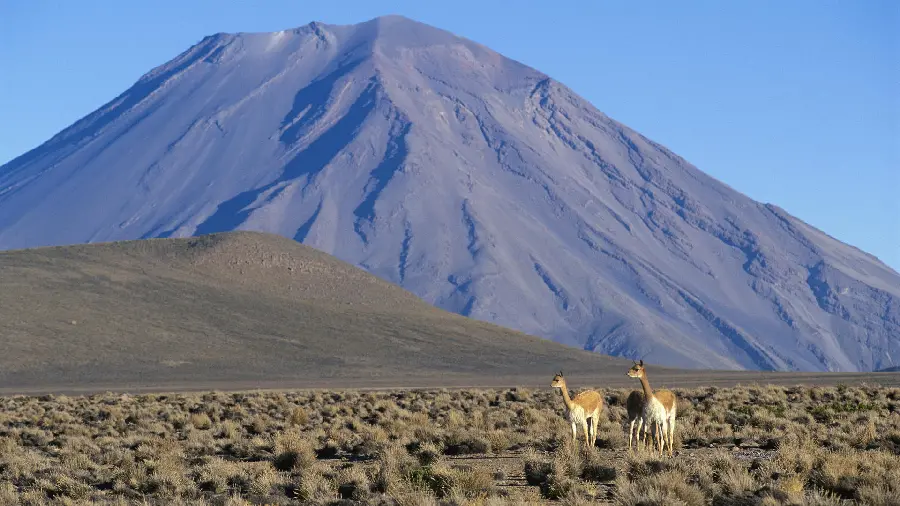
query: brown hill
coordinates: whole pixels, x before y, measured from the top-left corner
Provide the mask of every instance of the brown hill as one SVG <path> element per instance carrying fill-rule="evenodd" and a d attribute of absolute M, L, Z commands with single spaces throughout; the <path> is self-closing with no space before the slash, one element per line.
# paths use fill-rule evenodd
<path fill-rule="evenodd" d="M 407 291 L 326 254 L 280 236 L 250 232 L 232 232 L 187 239 L 156 239 L 0 252 L 0 339 L 5 353 L 0 354 L 0 387 L 7 391 L 159 387 L 163 388 L 301 386 L 398 386 L 424 384 L 471 385 L 475 377 L 514 381 L 516 376 L 551 376 L 556 369 L 585 374 L 612 368 L 624 371 L 631 362 L 589 353 L 434 308 Z"/>

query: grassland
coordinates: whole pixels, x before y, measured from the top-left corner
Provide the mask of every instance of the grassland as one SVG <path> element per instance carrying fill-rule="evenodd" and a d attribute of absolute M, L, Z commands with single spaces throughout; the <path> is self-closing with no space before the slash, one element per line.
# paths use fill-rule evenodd
<path fill-rule="evenodd" d="M 549 389 L 422 390 L 374 392 L 322 391 L 66 396 L 17 396 L 0 398 L 0 504 L 459 504 L 583 504 L 658 505 L 899 504 L 900 492 L 900 388 L 867 385 L 827 387 L 742 386 L 731 388 L 674 389 L 680 402 L 674 457 L 660 457 L 650 450 L 628 451 L 624 403 L 630 389 L 601 389 L 607 401 L 594 448 L 572 444 L 559 393 Z"/>

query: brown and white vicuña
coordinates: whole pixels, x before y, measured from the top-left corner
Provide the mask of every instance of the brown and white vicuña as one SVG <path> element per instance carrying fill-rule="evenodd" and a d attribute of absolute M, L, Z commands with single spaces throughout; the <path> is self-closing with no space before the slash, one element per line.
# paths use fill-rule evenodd
<path fill-rule="evenodd" d="M 574 397 L 570 396 L 562 370 L 554 376 L 551 386 L 560 389 L 566 409 L 566 416 L 572 427 L 573 443 L 577 438 L 577 428 L 580 424 L 585 436 L 585 441 L 588 447 L 593 446 L 596 439 L 596 432 L 603 406 L 603 398 L 596 390 L 589 390 L 578 393 Z"/>
<path fill-rule="evenodd" d="M 655 442 L 660 455 L 667 449 L 669 456 L 673 455 L 673 447 L 675 424 L 677 409 L 676 397 L 673 392 L 666 390 L 653 391 L 649 383 L 643 361 L 633 365 L 626 374 L 630 377 L 639 379 L 643 388 L 643 425 L 650 425 L 655 433 Z"/>

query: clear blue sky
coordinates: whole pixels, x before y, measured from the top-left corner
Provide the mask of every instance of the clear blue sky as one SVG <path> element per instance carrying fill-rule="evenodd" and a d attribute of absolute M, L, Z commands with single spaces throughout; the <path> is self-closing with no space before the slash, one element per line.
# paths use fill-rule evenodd
<path fill-rule="evenodd" d="M 149 2 L 82 0 L 74 1 L 0 0 L 0 164 L 22 154 L 119 94 L 151 68 L 165 62 L 205 36 L 216 32 L 273 31 L 302 25 L 314 20 L 340 24 L 360 22 L 382 14 L 401 14 L 472 39 L 561 80 L 607 114 L 672 149 L 708 173 L 760 201 L 774 203 L 832 235 L 873 254 L 900 271 L 900 0 L 867 0 L 614 1 L 596 0 L 544 2 L 522 0 L 386 1 L 369 0 L 315 1 L 254 1 L 160 0 Z"/>

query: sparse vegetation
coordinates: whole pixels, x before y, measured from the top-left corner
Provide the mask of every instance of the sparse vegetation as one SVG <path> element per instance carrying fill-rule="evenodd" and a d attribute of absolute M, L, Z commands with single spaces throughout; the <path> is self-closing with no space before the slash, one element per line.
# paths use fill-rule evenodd
<path fill-rule="evenodd" d="M 675 389 L 679 405 L 674 457 L 662 457 L 648 450 L 628 452 L 625 403 L 629 389 L 600 390 L 606 401 L 594 448 L 574 443 L 557 393 L 549 388 L 464 391 L 234 393 L 13 397 L 0 397 L 0 504 L 478 504 L 489 505 L 533 503 L 648 505 L 896 504 L 900 495 L 900 389 L 868 386 L 828 388 L 750 386 L 734 388 Z"/>

